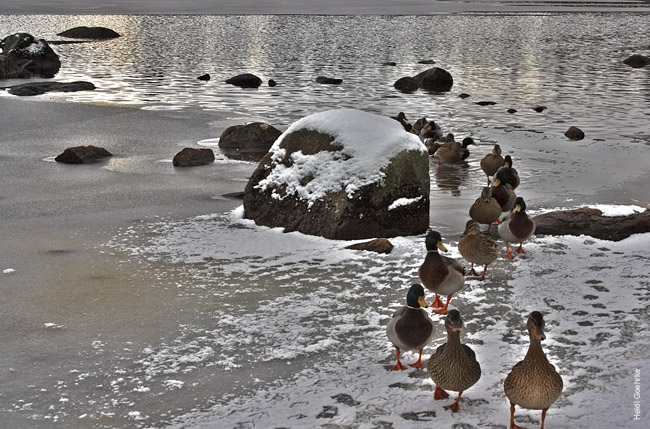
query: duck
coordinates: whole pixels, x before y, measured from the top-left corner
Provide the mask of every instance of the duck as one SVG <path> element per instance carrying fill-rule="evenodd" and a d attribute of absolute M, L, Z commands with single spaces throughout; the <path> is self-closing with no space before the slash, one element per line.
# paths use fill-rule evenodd
<path fill-rule="evenodd" d="M 386 335 L 396 349 L 396 363 L 391 370 L 401 370 L 408 369 L 401 363 L 400 356 L 400 350 L 419 350 L 419 355 L 417 361 L 410 366 L 417 368 L 424 368 L 422 361 L 422 355 L 424 347 L 432 341 L 435 333 L 435 326 L 433 321 L 429 317 L 426 310 L 427 306 L 425 299 L 424 287 L 419 284 L 413 284 L 409 289 L 407 293 L 407 305 L 402 307 L 395 311 L 386 328 Z"/>
<path fill-rule="evenodd" d="M 520 180 L 518 172 L 512 165 L 513 165 L 512 157 L 510 155 L 506 155 L 504 159 L 504 164 L 496 172 L 502 170 L 506 172 L 506 182 L 511 186 L 513 190 L 517 188 L 520 184 Z"/>
<path fill-rule="evenodd" d="M 506 253 L 505 257 L 509 259 L 515 259 L 510 250 L 509 243 L 519 243 L 519 246 L 516 250 L 517 253 L 525 253 L 522 243 L 532 236 L 536 228 L 536 222 L 528 216 L 526 212 L 526 204 L 524 198 L 519 196 L 515 201 L 515 205 L 511 213 L 505 216 L 498 225 L 498 232 L 499 236 L 505 243 L 506 249 Z"/>
<path fill-rule="evenodd" d="M 483 188 L 480 197 L 476 199 L 474 203 L 470 206 L 469 213 L 470 218 L 476 221 L 480 224 L 485 224 L 489 225 L 498 220 L 502 213 L 502 207 L 492 195 L 492 187 L 488 186 Z"/>
<path fill-rule="evenodd" d="M 391 118 L 397 121 L 403 126 L 406 131 L 410 131 L 411 127 L 411 126 L 408 122 L 404 112 L 400 111 L 397 116 L 391 116 Z"/>
<path fill-rule="evenodd" d="M 481 378 L 481 368 L 474 351 L 468 346 L 461 343 L 460 338 L 463 323 L 459 310 L 451 309 L 445 319 L 445 326 L 447 333 L 447 342 L 438 347 L 434 354 L 429 358 L 427 365 L 427 372 L 435 384 L 434 395 L 434 400 L 444 399 L 450 397 L 446 390 L 458 391 L 458 396 L 454 402 L 443 407 L 454 412 L 460 412 L 459 403 L 463 392 L 471 387 Z"/>
<path fill-rule="evenodd" d="M 446 141 L 439 147 L 435 153 L 438 159 L 438 165 L 441 165 L 442 161 L 448 164 L 453 164 L 457 163 L 462 160 L 462 147 L 460 143 L 454 140 L 453 134 L 447 136 Z"/>
<path fill-rule="evenodd" d="M 453 142 L 455 142 L 454 136 L 452 133 L 448 133 L 447 136 L 436 138 L 430 137 L 425 139 L 424 143 L 427 148 L 430 155 L 434 155 L 441 146 L 445 146 L 450 147 Z"/>
<path fill-rule="evenodd" d="M 418 269 L 419 278 L 424 287 L 435 294 L 435 299 L 431 305 L 434 313 L 446 315 L 452 296 L 463 288 L 465 284 L 465 269 L 459 262 L 454 259 L 441 255 L 438 250 L 447 252 L 439 232 L 431 230 L 426 234 L 425 243 L 427 253 L 423 262 Z M 443 306 L 439 295 L 447 295 L 446 303 Z"/>
<path fill-rule="evenodd" d="M 427 125 L 429 121 L 426 117 L 422 117 L 414 122 L 413 127 L 412 126 L 414 133 L 415 133 L 419 136 L 421 132 L 422 129 Z"/>
<path fill-rule="evenodd" d="M 521 429 L 514 421 L 515 406 L 535 410 L 542 410 L 540 428 L 543 429 L 548 408 L 559 398 L 563 389 L 563 380 L 555 368 L 548 360 L 542 348 L 541 342 L 546 338 L 544 330 L 545 323 L 542 314 L 538 311 L 532 311 L 527 320 L 527 329 L 529 334 L 530 342 L 527 353 L 523 360 L 515 364 L 505 380 L 504 385 L 504 392 L 510 403 L 510 429 Z"/>
<path fill-rule="evenodd" d="M 462 153 L 461 160 L 464 160 L 468 158 L 470 154 L 470 152 L 468 148 L 469 145 L 476 145 L 478 146 L 471 137 L 465 137 L 462 141 L 462 147 L 461 145 Z"/>
<path fill-rule="evenodd" d="M 500 205 L 502 209 L 502 212 L 508 212 L 513 209 L 517 196 L 510 184 L 507 184 L 507 173 L 503 170 L 497 172 L 495 179 L 492 184 L 492 195 Z"/>
<path fill-rule="evenodd" d="M 484 265 L 484 269 L 478 280 L 482 282 L 485 278 L 489 264 L 496 260 L 499 255 L 499 250 L 494 240 L 488 235 L 482 233 L 478 222 L 474 220 L 467 221 L 465 230 L 458 244 L 458 249 L 464 259 L 471 263 L 471 267 L 468 275 L 478 275 L 474 269 L 474 264 Z"/>
<path fill-rule="evenodd" d="M 421 140 L 423 141 L 429 138 L 436 140 L 440 139 L 442 136 L 442 131 L 439 125 L 432 120 L 431 119 L 425 126 L 421 128 L 420 135 Z"/>
<path fill-rule="evenodd" d="M 499 168 L 504 165 L 504 159 L 501 154 L 501 149 L 499 144 L 495 144 L 493 148 L 491 153 L 486 155 L 482 158 L 480 162 L 480 166 L 482 170 L 487 176 L 487 184 L 490 185 L 491 183 L 491 179 L 496 173 Z"/>

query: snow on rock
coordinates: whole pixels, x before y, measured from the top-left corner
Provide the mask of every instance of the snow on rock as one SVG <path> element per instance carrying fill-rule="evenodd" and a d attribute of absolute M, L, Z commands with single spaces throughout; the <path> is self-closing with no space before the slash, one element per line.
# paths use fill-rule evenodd
<path fill-rule="evenodd" d="M 337 239 L 354 239 L 416 234 L 423 232 L 428 225 L 429 179 L 427 150 L 415 135 L 406 132 L 398 122 L 390 118 L 352 109 L 338 109 L 313 114 L 296 121 L 278 138 L 253 174 L 246 189 L 244 199 L 245 216 L 259 224 L 274 227 L 284 227 L 286 231 L 295 231 Z M 408 205 L 388 207 L 398 200 L 410 200 Z"/>

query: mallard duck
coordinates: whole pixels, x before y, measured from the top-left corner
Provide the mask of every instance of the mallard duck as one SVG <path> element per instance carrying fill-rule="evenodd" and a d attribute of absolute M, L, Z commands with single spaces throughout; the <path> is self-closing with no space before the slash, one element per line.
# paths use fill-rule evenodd
<path fill-rule="evenodd" d="M 440 314 L 446 314 L 451 299 L 453 294 L 461 290 L 465 283 L 464 279 L 465 271 L 464 267 L 454 259 L 447 257 L 441 255 L 438 251 L 448 252 L 442 241 L 440 233 L 436 231 L 429 231 L 425 239 L 425 243 L 427 251 L 424 261 L 418 269 L 418 274 L 421 282 L 430 291 L 435 293 L 435 298 L 431 306 L 434 308 L 434 312 Z M 442 305 L 439 295 L 447 295 L 446 304 Z"/>
<path fill-rule="evenodd" d="M 470 152 L 468 148 L 469 145 L 476 145 L 478 146 L 471 137 L 467 137 L 463 139 L 461 149 L 462 149 L 462 153 L 461 160 L 464 160 L 468 158 L 470 154 Z"/>
<path fill-rule="evenodd" d="M 493 148 L 491 153 L 486 155 L 482 158 L 480 162 L 480 166 L 483 171 L 487 176 L 487 184 L 490 185 L 491 181 L 491 177 L 495 175 L 498 169 L 504 164 L 504 160 L 501 154 L 501 149 L 499 145 L 495 144 Z"/>
<path fill-rule="evenodd" d="M 418 135 L 420 135 L 422 129 L 427 125 L 429 121 L 425 118 L 427 117 L 422 117 L 414 122 L 413 127 L 413 131 Z"/>
<path fill-rule="evenodd" d="M 535 231 L 536 225 L 534 220 L 528 217 L 526 210 L 526 203 L 522 197 L 517 197 L 513 211 L 502 219 L 498 227 L 499 237 L 505 242 L 506 248 L 506 258 L 512 259 L 515 257 L 510 253 L 509 243 L 519 243 L 516 253 L 525 253 L 522 243 L 532 236 Z"/>
<path fill-rule="evenodd" d="M 447 136 L 446 141 L 439 147 L 435 153 L 438 159 L 438 166 L 443 162 L 449 164 L 454 164 L 462 160 L 462 147 L 460 143 L 455 141 L 452 134 Z"/>
<path fill-rule="evenodd" d="M 397 361 L 392 370 L 402 370 L 407 368 L 400 362 L 400 350 L 419 350 L 419 355 L 418 360 L 410 366 L 418 368 L 424 368 L 421 359 L 424 346 L 428 344 L 433 338 L 434 332 L 434 323 L 429 317 L 426 310 L 423 309 L 427 307 L 425 299 L 423 286 L 418 284 L 413 284 L 410 288 L 407 294 L 407 305 L 398 309 L 393 315 L 387 326 L 386 331 L 387 336 L 396 349 L 396 357 Z"/>
<path fill-rule="evenodd" d="M 446 146 L 450 148 L 455 141 L 453 133 L 448 133 L 447 136 L 436 138 L 437 139 L 431 138 L 425 138 L 424 143 L 427 148 L 430 155 L 435 155 L 438 149 L 442 146 Z M 462 151 L 462 145 L 461 148 Z"/>
<path fill-rule="evenodd" d="M 506 155 L 504 159 L 504 163 L 497 172 L 502 170 L 506 172 L 506 182 L 511 186 L 513 190 L 517 188 L 520 184 L 520 180 L 518 172 L 515 168 L 512 167 L 513 163 L 512 159 L 510 155 Z"/>
<path fill-rule="evenodd" d="M 484 269 L 482 275 L 477 279 L 483 281 L 487 272 L 488 265 L 494 261 L 499 256 L 499 250 L 494 240 L 488 235 L 481 233 L 480 224 L 474 220 L 469 220 L 466 224 L 466 228 L 459 242 L 458 249 L 464 259 L 471 263 L 469 275 L 476 275 L 474 268 L 474 264 L 480 265 L 484 265 Z"/>
<path fill-rule="evenodd" d="M 537 311 L 533 311 L 528 318 L 527 327 L 530 339 L 530 344 L 525 358 L 514 366 L 506 378 L 504 384 L 504 393 L 510 401 L 510 429 L 519 429 L 514 420 L 515 405 L 518 405 L 524 409 L 542 410 L 540 429 L 543 429 L 547 410 L 559 397 L 563 389 L 563 380 L 554 367 L 547 359 L 540 342 L 545 339 L 544 326 L 545 325 L 542 314 Z"/>
<path fill-rule="evenodd" d="M 403 127 L 406 131 L 410 131 L 412 127 L 408 122 L 404 112 L 400 111 L 397 116 L 391 116 L 391 118 L 399 122 Z"/>
<path fill-rule="evenodd" d="M 502 212 L 508 212 L 513 209 L 517 197 L 516 194 L 510 185 L 506 183 L 507 175 L 505 171 L 502 170 L 497 172 L 494 182 L 492 184 L 492 195 L 502 207 Z"/>
<path fill-rule="evenodd" d="M 474 352 L 470 347 L 461 343 L 460 334 L 463 324 L 459 310 L 453 309 L 446 315 L 445 326 L 447 333 L 447 342 L 437 348 L 434 354 L 428 360 L 427 369 L 429 374 L 436 386 L 434 392 L 434 400 L 443 399 L 450 397 L 446 390 L 458 391 L 458 395 L 455 401 L 451 404 L 444 406 L 444 409 L 450 409 L 454 412 L 460 411 L 459 403 L 462 393 L 473 385 L 480 379 L 481 369 Z"/>
<path fill-rule="evenodd" d="M 469 210 L 469 216 L 474 220 L 481 224 L 491 224 L 499 219 L 502 212 L 502 208 L 495 198 L 492 197 L 492 187 L 488 186 L 483 188 L 480 197 L 475 200 Z"/>
<path fill-rule="evenodd" d="M 442 136 L 442 131 L 439 125 L 437 125 L 432 119 L 421 129 L 420 133 L 420 137 L 422 141 L 427 140 L 425 139 L 431 138 L 435 140 L 433 141 L 440 139 Z"/>

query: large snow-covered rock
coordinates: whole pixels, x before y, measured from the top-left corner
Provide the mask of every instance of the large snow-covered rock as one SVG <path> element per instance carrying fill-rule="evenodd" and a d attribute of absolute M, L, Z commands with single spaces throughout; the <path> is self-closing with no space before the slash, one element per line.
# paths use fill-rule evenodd
<path fill-rule="evenodd" d="M 329 238 L 346 240 L 421 234 L 429 227 L 429 158 L 426 148 L 415 135 L 406 132 L 398 122 L 390 118 L 352 109 L 338 109 L 310 115 L 295 122 L 277 139 L 249 180 L 244 193 L 244 217 L 254 220 L 257 224 Z"/>
<path fill-rule="evenodd" d="M 0 41 L 0 79 L 23 78 L 40 77 L 51 78 L 59 71 L 61 64 L 58 56 L 47 43 L 44 39 L 37 39 L 27 33 L 16 33 L 6 37 Z"/>

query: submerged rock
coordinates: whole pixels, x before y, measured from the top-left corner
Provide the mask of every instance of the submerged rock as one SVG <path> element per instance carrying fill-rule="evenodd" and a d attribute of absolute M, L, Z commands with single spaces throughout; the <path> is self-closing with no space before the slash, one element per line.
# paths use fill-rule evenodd
<path fill-rule="evenodd" d="M 74 82 L 41 82 L 27 83 L 19 85 L 15 85 L 8 88 L 8 92 L 13 95 L 20 96 L 29 96 L 40 95 L 49 92 L 72 92 L 96 89 L 95 85 L 90 82 L 80 81 Z"/>
<path fill-rule="evenodd" d="M 70 38 L 87 39 L 95 39 L 99 40 L 115 38 L 120 37 L 120 34 L 111 29 L 97 26 L 95 27 L 79 26 L 64 31 L 57 34 L 58 36 Z"/>
<path fill-rule="evenodd" d="M 393 86 L 398 90 L 405 93 L 411 93 L 417 91 L 419 88 L 419 84 L 417 80 L 412 77 L 403 77 L 399 79 L 395 82 Z"/>
<path fill-rule="evenodd" d="M 634 54 L 624 60 L 623 62 L 627 65 L 633 68 L 640 68 L 645 66 L 650 65 L 650 57 L 645 56 L 637 54 Z"/>
<path fill-rule="evenodd" d="M 186 167 L 206 165 L 213 163 L 215 159 L 214 152 L 209 148 L 190 148 L 186 147 L 176 154 L 172 161 L 174 167 Z"/>
<path fill-rule="evenodd" d="M 244 73 L 233 77 L 226 80 L 225 83 L 231 84 L 235 86 L 238 86 L 242 88 L 258 88 L 262 83 L 262 79 L 257 76 L 253 74 L 248 73 Z"/>
<path fill-rule="evenodd" d="M 604 216 L 600 210 L 591 208 L 579 208 L 574 210 L 562 211 L 556 211 L 535 216 L 536 228 L 535 234 L 546 235 L 586 235 L 603 240 L 620 241 L 633 234 L 650 232 L 650 210 L 625 216 Z"/>
<path fill-rule="evenodd" d="M 16 33 L 6 37 L 0 42 L 0 79 L 23 78 L 42 77 L 47 78 L 51 78 L 59 71 L 61 64 L 58 56 L 44 39 L 37 39 L 33 36 L 27 33 Z"/>
<path fill-rule="evenodd" d="M 414 78 L 418 82 L 421 89 L 432 92 L 447 92 L 451 90 L 453 86 L 453 78 L 451 74 L 442 68 L 434 67 L 417 74 Z"/>
<path fill-rule="evenodd" d="M 405 132 L 399 123 L 390 118 L 350 109 L 341 109 L 313 114 L 294 123 L 276 141 L 250 178 L 244 193 L 244 216 L 262 225 L 335 239 L 349 240 L 422 234 L 429 227 L 429 158 L 426 149 L 417 136 Z"/>
<path fill-rule="evenodd" d="M 583 131 L 579 128 L 574 126 L 571 126 L 565 133 L 564 135 L 571 140 L 580 140 L 584 139 L 585 135 Z"/>
<path fill-rule="evenodd" d="M 344 81 L 341 79 L 328 77 L 326 76 L 318 76 L 315 80 L 317 81 L 316 82 L 321 84 L 338 85 L 342 83 Z"/>
<path fill-rule="evenodd" d="M 219 146 L 227 156 L 231 156 L 234 150 L 237 155 L 249 154 L 249 157 L 243 156 L 244 159 L 251 159 L 259 161 L 265 155 L 282 132 L 269 124 L 258 122 L 248 124 L 231 126 L 225 129 L 222 133 L 219 140 Z M 243 159 L 238 156 L 234 156 L 234 158 Z"/>
<path fill-rule="evenodd" d="M 58 155 L 55 159 L 57 162 L 73 164 L 79 164 L 95 162 L 103 158 L 113 156 L 110 152 L 103 148 L 90 145 L 86 146 L 79 146 L 66 148 L 62 154 Z"/>

